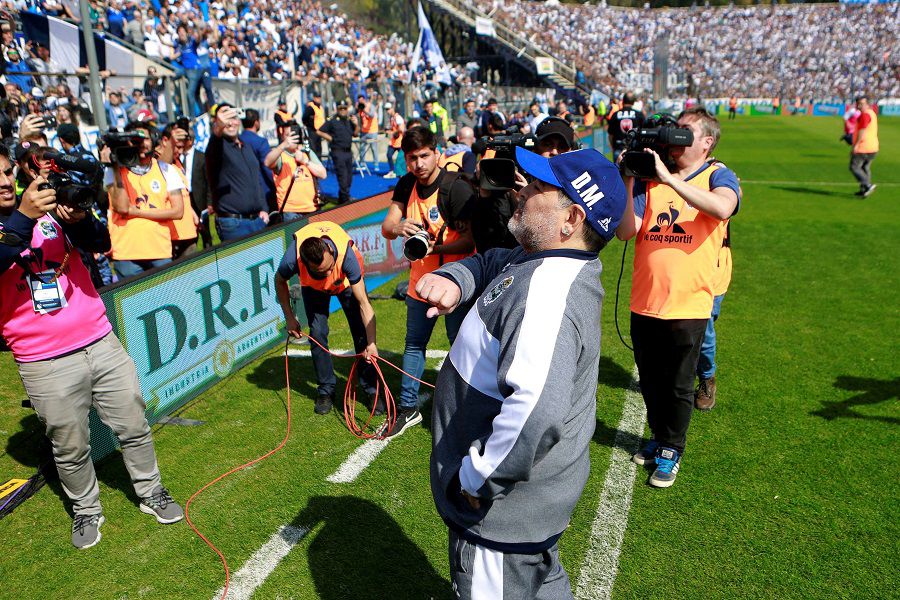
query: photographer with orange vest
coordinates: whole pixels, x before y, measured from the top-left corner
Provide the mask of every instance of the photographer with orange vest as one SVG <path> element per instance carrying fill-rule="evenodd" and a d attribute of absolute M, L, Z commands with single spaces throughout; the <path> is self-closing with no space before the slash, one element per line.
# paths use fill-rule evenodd
<path fill-rule="evenodd" d="M 358 96 L 357 110 L 360 126 L 359 136 L 361 141 L 358 158 L 360 162 L 365 162 L 365 158 L 370 150 L 374 162 L 378 163 L 377 152 L 377 145 L 378 123 L 376 112 L 372 102 L 369 102 L 363 94 Z"/>
<path fill-rule="evenodd" d="M 877 115 L 870 105 L 867 97 L 861 96 L 856 99 L 856 106 L 860 113 L 856 123 L 856 128 L 852 136 L 852 147 L 850 165 L 851 171 L 860 184 L 860 188 L 856 196 L 867 197 L 875 190 L 876 185 L 871 183 L 871 164 L 876 157 L 879 150 L 878 123 Z"/>
<path fill-rule="evenodd" d="M 321 156 L 322 152 L 321 147 L 321 139 L 316 132 L 326 123 L 326 114 L 323 106 L 321 93 L 317 91 L 313 91 L 312 96 L 312 101 L 308 102 L 301 117 L 302 124 L 306 127 L 310 142 L 310 146 L 317 156 Z"/>
<path fill-rule="evenodd" d="M 405 122 L 402 116 L 397 112 L 392 103 L 385 103 L 384 107 L 387 112 L 389 136 L 389 140 L 387 152 L 388 172 L 383 178 L 392 179 L 397 177 L 394 168 L 394 155 L 401 151 L 401 147 L 402 137 L 406 130 Z"/>
<path fill-rule="evenodd" d="M 455 173 L 449 173 L 438 167 L 437 137 L 429 128 L 415 125 L 403 135 L 402 146 L 410 172 L 399 180 L 382 227 L 382 233 L 389 241 L 404 236 L 406 255 L 412 239 L 428 239 L 424 257 L 417 260 L 410 258 L 410 278 L 407 298 L 407 327 L 402 369 L 416 378 L 421 378 L 425 368 L 425 352 L 436 322 L 425 314 L 431 306 L 415 293 L 416 283 L 421 277 L 447 263 L 459 260 L 474 253 L 475 248 L 470 223 L 470 214 L 476 198 L 473 186 Z M 398 402 L 398 413 L 392 428 L 382 433 L 387 437 L 395 436 L 421 421 L 422 417 L 418 409 L 418 381 L 403 374 Z M 452 346 L 465 315 L 466 310 L 457 310 L 445 317 L 446 332 Z"/>
<path fill-rule="evenodd" d="M 646 182 L 645 192 L 639 193 L 634 177 L 626 177 L 626 216 L 617 227 L 617 236 L 624 241 L 636 237 L 631 303 L 631 336 L 652 439 L 632 458 L 638 464 L 656 464 L 649 485 L 665 488 L 673 485 L 682 461 L 688 428 L 695 402 L 694 380 L 705 332 L 713 310 L 716 291 L 717 264 L 726 236 L 728 221 L 739 208 L 740 188 L 736 175 L 722 164 L 708 159 L 720 136 L 719 122 L 702 107 L 685 110 L 677 120 L 677 126 L 689 129 L 694 136 L 691 146 L 670 146 L 666 158 L 671 168 L 651 149 L 644 150 L 655 157 L 656 177 Z"/>
<path fill-rule="evenodd" d="M 109 219 L 108 223 L 115 271 L 120 278 L 129 277 L 172 261 L 172 222 L 180 220 L 184 216 L 183 183 L 175 168 L 154 158 L 154 141 L 151 131 L 152 126 L 144 122 L 133 121 L 126 127 L 126 131 L 139 134 L 142 138 L 137 164 L 131 167 L 117 166 L 108 170 L 106 183 L 110 202 Z"/>
<path fill-rule="evenodd" d="M 175 123 L 171 123 L 166 126 L 161 134 L 160 141 L 156 149 L 156 155 L 159 160 L 170 165 L 181 179 L 183 186 L 181 190 L 184 209 L 182 217 L 171 222 L 170 229 L 172 240 L 172 246 L 173 258 L 177 258 L 195 253 L 197 248 L 199 218 L 193 209 L 191 203 L 188 182 L 181 159 L 188 136 L 188 132 Z"/>
<path fill-rule="evenodd" d="M 324 179 L 328 176 L 325 167 L 311 149 L 309 153 L 303 151 L 300 146 L 301 141 L 295 125 L 287 125 L 277 128 L 281 143 L 270 151 L 265 160 L 265 165 L 273 171 L 276 194 L 276 205 L 285 222 L 298 219 L 319 209 L 317 179 Z"/>
<path fill-rule="evenodd" d="M 292 337 L 300 338 L 301 327 L 291 307 L 288 283 L 292 277 L 299 276 L 304 307 L 309 327 L 309 335 L 327 349 L 329 329 L 328 321 L 332 296 L 338 299 L 348 321 L 356 353 L 364 355 L 365 361 L 360 372 L 360 383 L 371 404 L 375 396 L 377 383 L 375 370 L 369 359 L 377 354 L 375 313 L 368 299 L 365 286 L 363 257 L 348 234 L 337 224 L 325 221 L 308 224 L 294 233 L 294 239 L 285 252 L 275 277 L 276 294 L 285 317 L 287 330 Z M 331 355 L 316 344 L 311 344 L 311 352 L 318 385 L 314 413 L 327 415 L 332 409 L 336 382 Z M 385 408 L 382 401 L 375 409 L 375 414 L 383 414 Z"/>

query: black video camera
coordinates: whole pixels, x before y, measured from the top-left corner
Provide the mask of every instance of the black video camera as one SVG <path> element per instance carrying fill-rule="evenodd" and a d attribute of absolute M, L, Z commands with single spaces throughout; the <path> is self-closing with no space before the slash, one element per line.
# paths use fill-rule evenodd
<path fill-rule="evenodd" d="M 42 154 L 42 160 L 49 163 L 49 173 L 47 177 L 47 182 L 39 185 L 37 189 L 55 189 L 57 204 L 84 211 L 90 210 L 97 198 L 101 185 L 103 169 L 101 164 L 93 157 L 85 158 L 59 152 L 47 150 Z"/>
<path fill-rule="evenodd" d="M 653 179 L 657 176 L 654 156 L 643 151 L 647 148 L 652 149 L 660 156 L 667 168 L 671 171 L 675 166 L 669 154 L 669 148 L 675 146 L 685 147 L 690 145 L 694 142 L 693 134 L 689 129 L 678 126 L 677 121 L 671 114 L 659 113 L 649 118 L 644 127 L 630 130 L 626 135 L 626 151 L 623 157 L 621 168 L 623 175 L 637 177 L 643 179 Z"/>
<path fill-rule="evenodd" d="M 537 142 L 535 136 L 518 133 L 518 127 L 513 127 L 504 131 L 505 135 L 482 138 L 479 142 L 483 148 L 495 151 L 495 157 L 480 161 L 479 188 L 490 191 L 508 191 L 514 187 L 516 167 L 515 148 L 520 147 L 530 150 L 534 148 Z"/>
<path fill-rule="evenodd" d="M 109 147 L 111 160 L 116 165 L 128 168 L 134 167 L 139 163 L 144 137 L 143 133 L 133 132 L 122 132 L 111 130 L 101 137 L 98 145 L 101 150 L 105 147 Z"/>

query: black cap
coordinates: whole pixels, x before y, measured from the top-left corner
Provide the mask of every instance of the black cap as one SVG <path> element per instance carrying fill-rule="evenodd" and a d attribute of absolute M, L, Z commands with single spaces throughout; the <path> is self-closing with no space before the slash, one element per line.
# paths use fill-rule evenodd
<path fill-rule="evenodd" d="M 343 100 L 339 102 L 337 106 L 338 109 L 343 108 L 349 108 L 349 106 L 347 102 Z"/>
<path fill-rule="evenodd" d="M 21 161 L 32 146 L 36 146 L 35 142 L 23 141 L 16 145 L 14 149 L 14 157 L 16 162 Z"/>
<path fill-rule="evenodd" d="M 80 143 L 80 133 L 77 126 L 71 123 L 65 123 L 58 126 L 57 131 L 57 137 L 68 144 L 76 145 Z"/>
<path fill-rule="evenodd" d="M 535 135 L 538 141 L 542 141 L 547 138 L 554 135 L 561 136 L 570 149 L 574 148 L 574 138 L 575 132 L 569 123 L 564 119 L 557 117 L 548 117 L 540 122 L 535 131 Z"/>

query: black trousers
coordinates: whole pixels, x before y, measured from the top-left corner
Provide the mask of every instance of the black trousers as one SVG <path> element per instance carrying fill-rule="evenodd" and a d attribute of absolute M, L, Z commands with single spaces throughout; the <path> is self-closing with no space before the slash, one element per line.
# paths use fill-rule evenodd
<path fill-rule="evenodd" d="M 700 351 L 708 319 L 688 319 L 666 320 L 631 313 L 631 337 L 650 429 L 655 439 L 660 445 L 672 447 L 680 452 L 684 451 L 687 433 L 694 405 L 694 381 Z"/>
<path fill-rule="evenodd" d="M 351 198 L 350 191 L 352 180 L 352 176 L 353 164 L 351 151 L 347 151 L 332 149 L 331 156 L 338 181 L 339 187 L 339 203 L 349 202 Z"/>
<path fill-rule="evenodd" d="M 328 342 L 329 326 L 328 322 L 330 301 L 332 296 L 324 292 L 303 286 L 302 291 L 303 301 L 311 336 L 327 348 Z M 358 302 L 352 294 L 352 290 L 347 288 L 337 296 L 348 322 L 353 340 L 355 352 L 360 353 L 364 351 L 367 345 L 367 337 Z M 317 391 L 319 395 L 334 397 L 336 382 L 331 355 L 311 342 L 311 353 L 318 385 Z M 362 362 L 358 371 L 361 387 L 365 392 L 374 393 L 376 386 L 376 373 L 371 363 Z"/>
<path fill-rule="evenodd" d="M 309 140 L 311 149 L 315 152 L 317 156 L 321 159 L 321 145 L 322 147 L 321 137 L 317 134 L 315 129 L 307 126 L 307 133 Z"/>

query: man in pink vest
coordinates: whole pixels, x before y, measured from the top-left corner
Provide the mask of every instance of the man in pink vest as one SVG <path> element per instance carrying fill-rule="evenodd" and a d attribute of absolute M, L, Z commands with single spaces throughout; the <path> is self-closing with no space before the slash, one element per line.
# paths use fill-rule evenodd
<path fill-rule="evenodd" d="M 38 176 L 23 194 L 20 206 L 16 206 L 8 148 L 0 147 L 0 334 L 13 353 L 25 390 L 52 443 L 53 453 L 62 486 L 73 506 L 72 544 L 79 549 L 89 548 L 101 541 L 100 527 L 104 521 L 95 471 L 90 455 L 89 408 L 94 405 L 100 418 L 116 433 L 142 512 L 155 516 L 159 523 L 173 523 L 183 519 L 183 511 L 162 485 L 135 365 L 113 332 L 104 306 L 76 249 L 103 253 L 111 248 L 107 229 L 86 212 L 57 204 L 54 189 L 38 189 L 47 180 Z"/>

